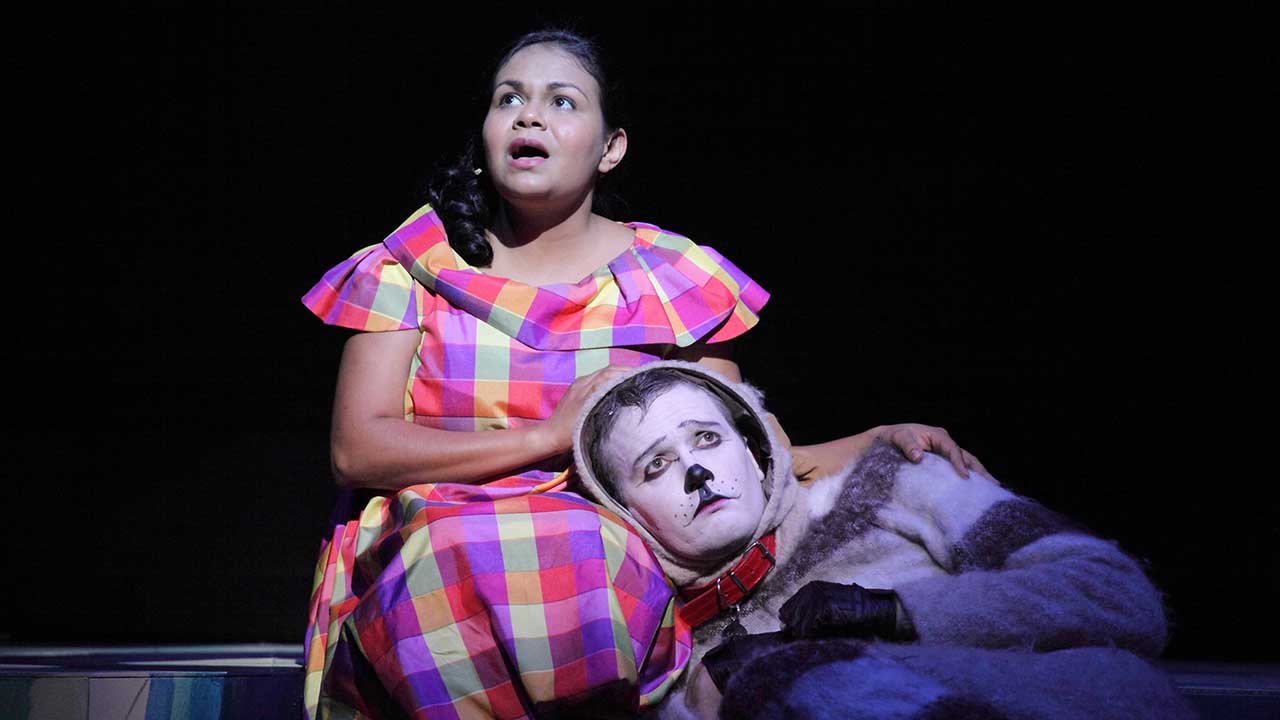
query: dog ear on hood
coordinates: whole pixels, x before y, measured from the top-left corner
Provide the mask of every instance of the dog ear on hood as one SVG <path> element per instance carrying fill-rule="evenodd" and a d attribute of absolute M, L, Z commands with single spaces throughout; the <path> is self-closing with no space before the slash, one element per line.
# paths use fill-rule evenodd
<path fill-rule="evenodd" d="M 661 368 L 673 368 L 688 376 L 691 382 L 707 390 L 721 400 L 729 412 L 738 432 L 744 437 L 763 474 L 762 484 L 767 500 L 763 513 L 749 541 L 743 545 L 743 552 L 755 541 L 777 527 L 794 505 L 799 487 L 791 471 L 789 444 L 780 438 L 762 405 L 763 393 L 746 383 L 736 383 L 703 365 L 677 360 L 650 363 L 630 370 L 594 392 L 585 402 L 574 431 L 574 455 L 578 484 L 573 488 L 624 519 L 645 541 L 662 565 L 667 575 L 677 587 L 702 584 L 719 576 L 736 562 L 739 554 L 725 561 L 702 564 L 671 554 L 660 541 L 639 524 L 626 508 L 606 491 L 597 474 L 601 469 L 592 467 L 588 449 L 592 440 L 592 424 L 588 421 L 607 394 L 617 386 L 635 376 Z"/>

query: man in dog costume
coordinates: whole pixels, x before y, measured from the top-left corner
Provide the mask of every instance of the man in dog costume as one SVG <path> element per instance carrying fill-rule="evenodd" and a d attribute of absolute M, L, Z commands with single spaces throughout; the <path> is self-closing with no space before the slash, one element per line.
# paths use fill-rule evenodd
<path fill-rule="evenodd" d="M 792 475 L 790 455 L 754 390 L 698 365 L 671 360 L 637 368 L 588 399 L 574 439 L 580 490 L 622 517 L 643 537 L 684 599 L 677 620 L 694 628 L 692 664 L 661 710 L 666 717 L 780 718 L 785 717 L 901 718 L 1184 718 L 1195 714 L 1166 677 L 1145 660 L 1161 653 L 1167 636 L 1162 598 L 1133 557 L 1061 516 L 975 472 L 963 479 L 947 461 L 932 454 L 913 464 L 889 446 L 876 446 L 841 472 L 801 483 Z"/>

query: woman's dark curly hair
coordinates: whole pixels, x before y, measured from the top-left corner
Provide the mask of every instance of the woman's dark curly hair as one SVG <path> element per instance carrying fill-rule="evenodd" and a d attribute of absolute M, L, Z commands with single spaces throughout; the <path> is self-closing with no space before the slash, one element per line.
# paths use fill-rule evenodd
<path fill-rule="evenodd" d="M 487 172 L 476 174 L 476 168 L 484 169 L 483 141 L 480 129 L 483 119 L 476 124 L 477 129 L 466 142 L 462 153 L 454 163 L 439 168 L 430 180 L 427 193 L 428 200 L 443 223 L 450 245 L 469 264 L 482 267 L 492 264 L 493 252 L 485 233 L 498 206 L 499 198 Z M 620 93 L 605 71 L 599 47 L 594 41 L 571 31 L 554 29 L 534 32 L 523 35 L 506 48 L 486 80 L 486 97 L 491 99 L 496 72 L 518 52 L 532 45 L 551 44 L 573 56 L 596 81 L 601 93 L 600 104 L 607 133 L 621 128 Z M 621 200 L 599 181 L 593 199 L 592 211 L 609 217 L 621 208 Z"/>

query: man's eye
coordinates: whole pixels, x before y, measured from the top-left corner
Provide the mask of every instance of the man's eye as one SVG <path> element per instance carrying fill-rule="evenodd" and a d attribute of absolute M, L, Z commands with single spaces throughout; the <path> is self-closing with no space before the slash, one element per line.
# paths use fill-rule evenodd
<path fill-rule="evenodd" d="M 576 109 L 576 104 L 569 98 L 562 96 L 557 96 L 553 101 L 556 107 L 563 109 Z"/>
<path fill-rule="evenodd" d="M 696 437 L 698 447 L 710 447 L 718 444 L 720 437 L 717 432 L 705 430 L 698 433 Z"/>
<path fill-rule="evenodd" d="M 654 477 L 661 473 L 669 464 L 669 460 L 661 456 L 657 456 L 646 465 L 645 470 L 646 479 Z"/>

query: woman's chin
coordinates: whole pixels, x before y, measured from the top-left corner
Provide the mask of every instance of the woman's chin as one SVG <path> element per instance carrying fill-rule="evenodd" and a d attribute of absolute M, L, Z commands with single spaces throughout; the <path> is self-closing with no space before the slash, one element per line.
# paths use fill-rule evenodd
<path fill-rule="evenodd" d="M 506 204 L 520 211 L 541 213 L 558 208 L 568 208 L 577 207 L 590 196 L 590 187 L 585 189 L 562 185 L 552 181 L 550 177 L 533 173 L 523 173 L 499 179 L 495 178 L 494 186 L 498 194 Z"/>

